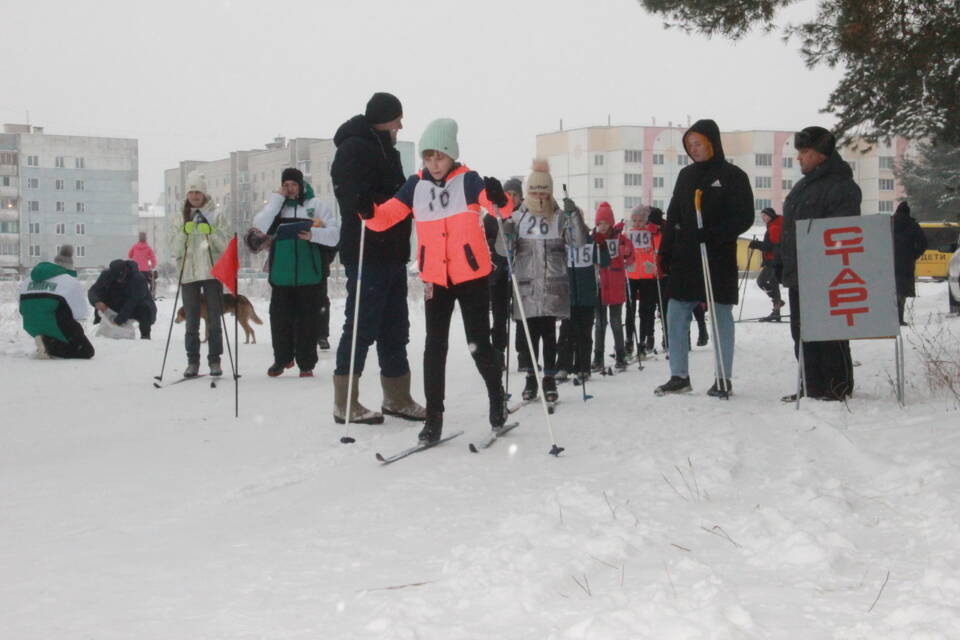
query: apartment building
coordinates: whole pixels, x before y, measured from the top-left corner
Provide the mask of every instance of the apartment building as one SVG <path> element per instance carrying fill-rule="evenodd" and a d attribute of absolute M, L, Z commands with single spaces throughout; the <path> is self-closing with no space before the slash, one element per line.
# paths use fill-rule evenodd
<path fill-rule="evenodd" d="M 648 204 L 666 210 L 679 171 L 691 161 L 683 148 L 682 137 L 688 127 L 669 126 L 598 126 L 541 134 L 536 137 L 537 155 L 549 159 L 555 184 L 566 183 L 571 197 L 593 212 L 601 201 L 609 202 L 618 217 L 624 216 L 638 204 Z M 753 131 L 721 132 L 726 158 L 748 173 L 754 194 L 756 214 L 766 206 L 782 212 L 783 201 L 795 183 L 802 177 L 793 146 L 793 131 Z M 867 145 L 860 141 L 841 149 L 841 155 L 848 161 L 863 192 L 862 214 L 892 213 L 898 200 L 904 197 L 903 187 L 894 175 L 894 167 L 908 151 L 909 141 L 897 137 L 889 143 Z"/>
<path fill-rule="evenodd" d="M 179 166 L 164 172 L 164 196 L 166 215 L 171 216 L 182 207 L 185 198 L 184 183 L 190 172 L 198 168 L 206 177 L 209 193 L 218 207 L 224 208 L 231 223 L 241 234 L 251 226 L 253 218 L 266 203 L 271 193 L 277 190 L 283 170 L 288 167 L 298 167 L 313 188 L 316 196 L 336 212 L 338 208 L 330 175 L 330 168 L 336 149 L 332 139 L 310 138 L 289 139 L 277 137 L 262 149 L 235 151 L 226 158 L 206 162 L 198 161 L 181 161 Z M 398 141 L 397 148 L 400 153 L 405 175 L 416 171 L 414 142 Z M 242 260 L 250 260 L 246 252 L 241 252 Z"/>
<path fill-rule="evenodd" d="M 41 261 L 53 259 L 62 244 L 70 243 L 76 247 L 74 261 L 77 268 L 101 268 L 117 257 L 126 256 L 129 246 L 136 241 L 138 220 L 138 142 L 132 139 L 46 134 L 41 126 L 5 124 L 0 139 L 0 266 L 25 271 Z"/>

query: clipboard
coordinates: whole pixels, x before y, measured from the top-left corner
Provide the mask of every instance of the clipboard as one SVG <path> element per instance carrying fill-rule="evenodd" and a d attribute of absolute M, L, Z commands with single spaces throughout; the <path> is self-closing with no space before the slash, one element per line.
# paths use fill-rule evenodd
<path fill-rule="evenodd" d="M 301 219 L 288 222 L 281 222 L 277 229 L 276 238 L 279 240 L 296 239 L 300 231 L 309 230 L 313 227 L 313 219 Z"/>

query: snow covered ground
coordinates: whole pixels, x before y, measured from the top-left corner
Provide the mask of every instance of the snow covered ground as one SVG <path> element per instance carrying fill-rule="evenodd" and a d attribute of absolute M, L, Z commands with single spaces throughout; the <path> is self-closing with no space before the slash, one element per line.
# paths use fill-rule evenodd
<path fill-rule="evenodd" d="M 345 429 L 332 423 L 332 353 L 322 354 L 317 379 L 266 378 L 271 358 L 268 326 L 256 326 L 259 344 L 241 347 L 241 418 L 233 418 L 233 385 L 194 381 L 156 391 L 150 383 L 160 367 L 171 301 L 163 301 L 153 341 L 94 341 L 98 355 L 91 362 L 35 361 L 32 341 L 20 329 L 12 286 L 0 297 L 0 387 L 3 391 L 0 469 L 0 636 L 13 639 L 386 639 L 881 638 L 960 638 L 960 414 L 953 396 L 928 390 L 915 330 L 907 330 L 907 408 L 898 408 L 893 391 L 893 342 L 855 342 L 856 392 L 849 404 L 806 402 L 798 410 L 777 400 L 796 386 L 788 324 L 738 324 L 733 399 L 726 403 L 705 396 L 712 374 L 711 348 L 696 348 L 692 358 L 694 394 L 656 399 L 651 391 L 669 376 L 663 355 L 630 372 L 592 381 L 587 404 L 572 385 L 563 385 L 554 427 L 565 454 L 553 459 L 540 407 L 528 406 L 517 414 L 523 425 L 486 452 L 470 454 L 466 444 L 487 434 L 486 403 L 458 324 L 451 331 L 446 430 L 465 429 L 466 435 L 390 466 L 378 465 L 373 453 L 395 451 L 414 442 L 418 426 L 393 420 L 380 427 L 352 427 L 357 444 L 340 444 Z M 956 355 L 960 318 L 945 318 L 946 288 L 941 284 L 921 284 L 912 317 L 922 332 L 950 330 Z M 420 303 L 413 303 L 411 361 L 419 388 L 424 323 Z M 165 378 L 173 380 L 184 365 L 182 325 L 177 325 Z M 765 315 L 770 304 L 751 281 L 744 317 Z M 380 401 L 375 365 L 363 376 L 362 399 L 371 406 Z M 255 305 L 267 321 L 265 299 Z"/>

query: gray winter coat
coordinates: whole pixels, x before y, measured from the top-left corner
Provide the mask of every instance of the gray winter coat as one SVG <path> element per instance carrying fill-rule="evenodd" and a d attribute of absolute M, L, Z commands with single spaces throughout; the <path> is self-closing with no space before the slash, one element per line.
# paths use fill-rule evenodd
<path fill-rule="evenodd" d="M 502 251 L 505 239 L 512 246 L 513 274 L 518 286 L 525 314 L 528 318 L 543 317 L 568 318 L 570 313 L 570 296 L 567 263 L 568 247 L 583 245 L 587 231 L 580 212 L 568 215 L 556 208 L 551 219 L 535 215 L 523 204 L 504 224 L 502 233 L 507 237 L 501 237 L 497 243 L 498 251 Z M 519 306 L 514 304 L 514 320 L 520 320 Z"/>
<path fill-rule="evenodd" d="M 854 182 L 852 171 L 848 165 L 835 150 L 823 163 L 796 183 L 784 201 L 783 210 L 783 224 L 781 240 L 781 253 L 783 264 L 783 284 L 788 287 L 798 287 L 797 254 L 796 242 L 798 221 L 834 217 L 859 216 L 862 196 L 860 187 Z"/>

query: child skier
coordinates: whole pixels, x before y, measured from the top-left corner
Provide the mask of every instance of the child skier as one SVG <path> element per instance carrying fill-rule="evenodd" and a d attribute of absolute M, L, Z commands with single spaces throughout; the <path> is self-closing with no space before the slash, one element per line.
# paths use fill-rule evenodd
<path fill-rule="evenodd" d="M 566 379 L 568 372 L 574 372 L 581 381 L 590 378 L 590 361 L 593 342 L 592 335 L 596 310 L 599 300 L 597 273 L 597 266 L 606 266 L 608 253 L 601 252 L 590 235 L 581 215 L 573 219 L 574 224 L 579 224 L 582 241 L 574 245 L 568 245 L 567 266 L 570 294 L 570 309 L 569 318 L 561 322 L 558 344 L 557 376 L 558 380 Z M 564 209 L 577 209 L 573 201 L 565 198 Z M 605 258 L 606 262 L 600 263 L 601 256 Z"/>
<path fill-rule="evenodd" d="M 634 264 L 633 248 L 630 241 L 623 233 L 623 223 L 614 224 L 614 215 L 611 206 L 606 202 L 600 202 L 596 214 L 596 225 L 593 235 L 594 242 L 600 245 L 601 253 L 607 253 L 609 262 L 599 269 L 601 299 L 597 309 L 597 324 L 595 332 L 594 357 L 593 369 L 602 371 L 604 366 L 604 344 L 608 317 L 614 340 L 616 369 L 623 371 L 627 367 L 622 319 L 623 315 L 623 306 L 626 300 L 626 282 L 625 267 Z"/>
<path fill-rule="evenodd" d="M 637 332 L 637 352 L 639 359 L 654 351 L 654 326 L 655 310 L 659 305 L 658 286 L 657 279 L 662 278 L 657 256 L 661 240 L 660 227 L 649 221 L 650 207 L 643 205 L 634 209 L 631 214 L 631 227 L 627 235 L 634 247 L 634 265 L 627 271 L 632 302 L 638 305 L 639 325 Z M 631 314 L 628 314 L 628 329 L 632 329 Z"/>
<path fill-rule="evenodd" d="M 510 246 L 513 258 L 513 275 L 517 283 L 533 349 L 530 354 L 520 312 L 520 305 L 513 306 L 516 329 L 515 347 L 518 355 L 519 370 L 527 373 L 523 399 L 529 401 L 537 398 L 538 386 L 535 364 L 538 360 L 541 341 L 543 346 L 543 392 L 547 402 L 555 402 L 558 398 L 555 378 L 557 341 L 556 334 L 556 320 L 568 317 L 570 310 L 570 293 L 566 265 L 567 248 L 583 244 L 585 234 L 582 216 L 570 200 L 566 210 L 561 211 L 553 196 L 553 182 L 546 160 L 536 159 L 533 163 L 523 203 L 510 220 L 503 224 L 499 246 Z"/>
<path fill-rule="evenodd" d="M 425 167 L 417 174 L 410 177 L 393 198 L 378 206 L 370 199 L 356 203 L 368 229 L 381 232 L 413 215 L 417 232 L 417 257 L 420 275 L 425 284 L 426 336 L 424 358 L 424 377 L 427 417 L 419 438 L 422 443 L 434 443 L 440 439 L 443 425 L 446 362 L 449 328 L 454 305 L 458 301 L 472 356 L 486 386 L 489 403 L 489 421 L 494 432 L 503 426 L 506 413 L 504 393 L 500 376 L 502 364 L 490 342 L 489 295 L 487 276 L 491 271 L 491 259 L 480 218 L 482 207 L 491 211 L 500 206 L 502 216 L 509 216 L 512 206 L 497 178 L 484 178 L 458 161 L 457 122 L 443 118 L 430 122 L 419 140 L 419 150 Z"/>

